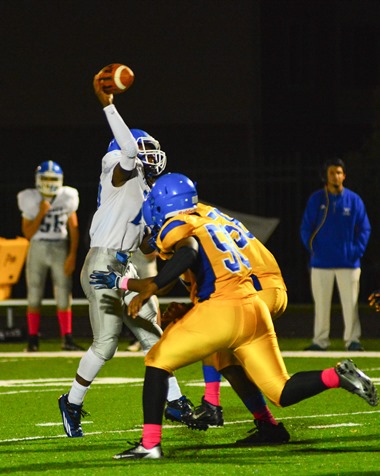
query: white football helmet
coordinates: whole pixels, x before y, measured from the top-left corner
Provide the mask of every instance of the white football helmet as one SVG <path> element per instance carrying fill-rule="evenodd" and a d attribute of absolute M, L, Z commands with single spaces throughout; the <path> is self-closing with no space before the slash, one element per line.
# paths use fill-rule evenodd
<path fill-rule="evenodd" d="M 139 150 L 138 157 L 142 162 L 147 176 L 155 177 L 161 174 L 166 167 L 167 161 L 166 153 L 161 150 L 160 143 L 149 134 L 147 132 L 140 129 L 129 129 L 137 143 Z M 115 138 L 109 143 L 108 152 L 121 149 Z"/>
<path fill-rule="evenodd" d="M 42 195 L 50 197 L 54 197 L 58 192 L 63 185 L 63 172 L 60 166 L 56 163 L 52 161 L 45 161 L 38 166 L 35 172 L 35 185 L 37 189 Z"/>

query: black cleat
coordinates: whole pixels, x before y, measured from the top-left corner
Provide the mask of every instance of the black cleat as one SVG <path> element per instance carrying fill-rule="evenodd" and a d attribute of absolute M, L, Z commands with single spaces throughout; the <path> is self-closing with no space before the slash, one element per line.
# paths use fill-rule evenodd
<path fill-rule="evenodd" d="M 203 421 L 200 421 L 194 418 L 194 416 L 191 412 L 191 414 L 186 414 L 182 415 L 181 419 L 181 423 L 185 425 L 190 429 L 194 430 L 205 431 L 208 429 L 208 424 Z"/>
<path fill-rule="evenodd" d="M 181 423 L 185 425 L 191 429 L 203 430 L 207 430 L 208 425 L 201 421 L 199 422 L 194 418 L 193 403 L 185 396 L 183 396 L 179 399 L 168 402 L 165 411 L 165 418 L 171 421 Z"/>
<path fill-rule="evenodd" d="M 194 413 L 193 412 L 193 405 L 190 400 L 189 401 L 185 395 L 176 400 L 171 401 L 167 403 L 165 410 L 165 418 L 171 421 L 176 422 L 182 422 L 182 416 Z"/>
<path fill-rule="evenodd" d="M 290 439 L 290 435 L 282 423 L 275 425 L 269 422 L 259 420 L 255 419 L 254 422 L 256 428 L 251 429 L 248 433 L 251 435 L 243 439 L 236 441 L 235 446 L 255 446 L 275 444 L 281 444 L 288 443 Z"/>
<path fill-rule="evenodd" d="M 74 342 L 71 334 L 66 334 L 64 337 L 61 348 L 62 350 L 71 351 L 78 351 L 85 350 L 84 348 L 78 345 Z"/>
<path fill-rule="evenodd" d="M 26 348 L 25 347 L 24 352 L 38 352 L 39 350 L 39 339 L 38 335 L 29 335 L 28 338 L 28 344 Z"/>
<path fill-rule="evenodd" d="M 205 423 L 209 426 L 213 426 L 220 427 L 224 425 L 223 410 L 222 406 L 217 406 L 212 404 L 208 402 L 202 396 L 202 402 L 200 406 L 196 407 L 193 416 L 196 421 Z"/>

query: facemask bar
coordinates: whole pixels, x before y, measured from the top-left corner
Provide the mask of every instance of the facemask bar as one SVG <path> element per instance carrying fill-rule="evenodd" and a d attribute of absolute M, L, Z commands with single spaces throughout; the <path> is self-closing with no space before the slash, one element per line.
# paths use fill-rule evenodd
<path fill-rule="evenodd" d="M 52 172 L 46 172 L 42 174 L 36 173 L 36 187 L 42 195 L 51 196 L 55 196 L 63 185 L 63 176 Z"/>
<path fill-rule="evenodd" d="M 157 176 L 162 173 L 166 166 L 167 160 L 166 155 L 164 151 L 160 150 L 160 143 L 151 137 L 139 137 L 137 141 L 138 146 L 140 151 L 138 155 L 139 158 L 152 176 Z"/>

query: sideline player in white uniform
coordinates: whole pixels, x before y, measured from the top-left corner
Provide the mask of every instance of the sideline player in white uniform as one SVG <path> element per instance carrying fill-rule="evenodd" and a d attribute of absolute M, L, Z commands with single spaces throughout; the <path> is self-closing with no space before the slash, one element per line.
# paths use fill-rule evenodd
<path fill-rule="evenodd" d="M 30 242 L 26 265 L 26 277 L 28 306 L 27 310 L 28 338 L 28 345 L 25 351 L 34 352 L 39 350 L 39 335 L 41 312 L 41 305 L 47 274 L 50 269 L 53 283 L 54 295 L 57 302 L 57 313 L 62 341 L 62 350 L 84 350 L 72 341 L 72 312 L 71 305 L 72 275 L 75 269 L 79 235 L 77 212 L 79 201 L 78 190 L 68 186 L 63 186 L 63 172 L 60 166 L 52 161 L 46 161 L 38 166 L 35 173 L 35 188 L 22 190 L 17 196 L 18 206 L 22 214 L 22 231 L 24 235 Z"/>
<path fill-rule="evenodd" d="M 151 299 L 144 307 L 136 319 L 131 318 L 126 311 L 126 306 L 136 293 L 125 293 L 115 289 L 96 291 L 90 284 L 90 275 L 94 269 L 105 270 L 108 265 L 122 274 L 128 273 L 132 276 L 138 276 L 132 263 L 128 263 L 129 258 L 141 245 L 144 235 L 145 226 L 142 216 L 142 204 L 155 177 L 163 171 L 166 165 L 166 154 L 160 150 L 160 144 L 144 131 L 137 129 L 129 130 L 113 104 L 113 96 L 103 92 L 100 82 L 96 74 L 93 82 L 96 95 L 103 106 L 105 114 L 115 139 L 111 141 L 107 154 L 103 157 L 98 196 L 98 207 L 93 217 L 90 229 L 90 248 L 81 271 L 81 285 L 89 301 L 89 312 L 93 335 L 93 343 L 81 360 L 70 392 L 59 397 L 59 405 L 66 434 L 70 437 L 82 437 L 81 418 L 85 413 L 83 409 L 83 402 L 90 385 L 106 361 L 110 360 L 116 352 L 123 322 L 127 325 L 139 341 L 145 354 L 160 338 L 162 331 L 157 322 L 157 300 Z M 168 403 L 179 418 L 192 415 L 192 408 L 189 401 L 182 394 L 174 376 L 169 379 Z"/>

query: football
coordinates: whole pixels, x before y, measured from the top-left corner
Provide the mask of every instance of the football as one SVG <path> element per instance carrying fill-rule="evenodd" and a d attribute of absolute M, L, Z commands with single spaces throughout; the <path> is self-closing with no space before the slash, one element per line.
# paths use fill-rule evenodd
<path fill-rule="evenodd" d="M 127 66 L 122 64 L 117 63 L 113 63 L 106 66 L 99 71 L 98 75 L 100 80 L 102 80 L 102 88 L 105 93 L 110 94 L 119 94 L 125 92 L 133 84 L 134 80 L 134 74 L 132 70 Z"/>

